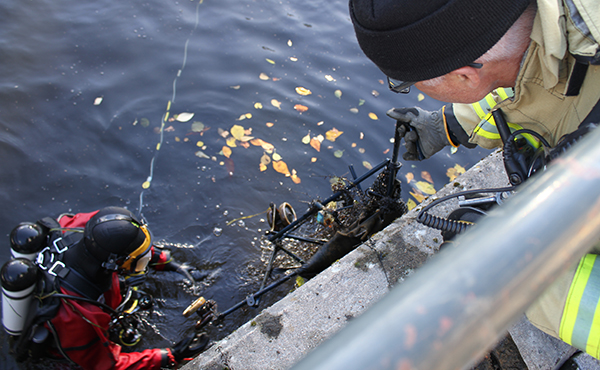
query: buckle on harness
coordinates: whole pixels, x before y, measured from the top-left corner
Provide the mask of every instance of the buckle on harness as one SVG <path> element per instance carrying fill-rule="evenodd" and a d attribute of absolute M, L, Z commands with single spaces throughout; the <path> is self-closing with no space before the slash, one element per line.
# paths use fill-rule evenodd
<path fill-rule="evenodd" d="M 48 266 L 54 261 L 54 254 L 51 252 L 50 247 L 46 247 L 41 251 L 40 251 L 36 259 L 36 262 L 40 268 L 44 270 L 48 270 Z M 48 256 L 48 260 L 46 260 L 46 256 Z"/>
<path fill-rule="evenodd" d="M 65 264 L 61 261 L 56 261 L 50 268 L 48 271 L 49 274 L 55 276 L 65 277 L 68 271 Z"/>
<path fill-rule="evenodd" d="M 65 252 L 68 248 L 70 246 L 64 246 L 62 249 L 59 245 L 59 242 L 63 240 L 63 239 L 61 236 L 53 241 L 53 244 L 56 250 L 59 254 Z"/>

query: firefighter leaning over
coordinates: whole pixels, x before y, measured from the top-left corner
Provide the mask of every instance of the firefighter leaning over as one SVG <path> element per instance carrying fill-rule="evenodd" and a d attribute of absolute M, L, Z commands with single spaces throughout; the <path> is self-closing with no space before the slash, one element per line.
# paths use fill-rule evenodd
<path fill-rule="evenodd" d="M 416 107 L 391 109 L 387 115 L 404 123 L 402 135 L 405 141 L 404 160 L 419 160 L 429 158 L 447 146 L 457 146 L 494 148 L 503 144 L 491 111 L 501 111 L 512 132 L 524 128 L 540 134 L 551 146 L 560 146 L 561 141 L 588 131 L 600 122 L 600 2 L 593 0 L 519 0 L 497 1 L 438 0 L 421 2 L 405 0 L 350 0 L 350 14 L 360 47 L 388 78 L 389 88 L 395 92 L 408 92 L 412 85 L 436 99 L 450 103 L 434 113 Z M 527 311 L 528 319 L 540 329 L 600 359 L 600 312 L 597 308 L 600 292 L 593 286 L 600 286 L 600 247 L 596 247 L 556 281 Z M 534 134 L 523 136 L 534 147 L 539 145 Z"/>

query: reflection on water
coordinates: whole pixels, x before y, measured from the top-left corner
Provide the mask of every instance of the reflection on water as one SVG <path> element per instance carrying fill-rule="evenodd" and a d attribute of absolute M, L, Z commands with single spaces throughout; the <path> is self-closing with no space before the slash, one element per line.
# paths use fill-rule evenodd
<path fill-rule="evenodd" d="M 0 71 L 0 156 L 2 160 L 0 234 L 5 237 L 0 262 L 9 260 L 8 233 L 19 222 L 67 212 L 85 212 L 109 205 L 125 206 L 136 213 L 141 210 L 157 241 L 171 247 L 175 258 L 206 270 L 209 276 L 202 282 L 201 294 L 216 301 L 225 310 L 259 286 L 258 273 L 261 267 L 261 238 L 268 227 L 261 215 L 227 226 L 228 221 L 266 211 L 270 202 L 289 202 L 302 214 L 311 199 L 330 196 L 329 179 L 333 176 L 349 176 L 348 165 L 353 164 L 359 175 L 387 157 L 394 123 L 384 115 L 388 108 L 418 105 L 426 109 L 437 109 L 441 103 L 427 98 L 419 102 L 418 90 L 404 97 L 387 92 L 380 73 L 359 51 L 348 16 L 345 1 L 241 1 L 237 0 L 90 2 L 40 0 L 36 3 L 8 0 L 0 4 L 0 52 L 3 62 Z M 194 325 L 180 313 L 195 297 L 182 278 L 171 273 L 151 275 L 152 293 L 157 299 L 154 313 L 147 318 L 150 325 L 143 346 L 165 346 L 177 340 Z M 447 181 L 446 170 L 457 163 L 468 168 L 486 153 L 461 149 L 455 155 L 446 150 L 425 163 L 405 163 L 398 177 L 404 179 L 408 171 L 421 181 L 421 171 L 429 172 L 437 190 Z M 258 313 L 256 309 L 243 309 L 209 334 L 217 340 Z M 300 183 L 274 169 L 273 161 L 284 163 Z M 6 344 L 2 344 L 1 362 L 14 369 Z M 289 285 L 262 300 L 265 306 L 290 289 Z M 327 132 L 334 129 L 344 132 L 332 141 L 326 139 Z M 319 139 L 319 150 L 302 138 Z M 298 94 L 297 86 L 309 90 L 312 94 Z M 184 120 L 180 113 L 194 113 L 188 122 Z M 409 199 L 408 186 L 403 187 L 403 199 Z M 246 137 L 257 138 L 273 147 L 265 146 Z M 244 128 L 243 136 L 238 137 L 236 125 Z"/>

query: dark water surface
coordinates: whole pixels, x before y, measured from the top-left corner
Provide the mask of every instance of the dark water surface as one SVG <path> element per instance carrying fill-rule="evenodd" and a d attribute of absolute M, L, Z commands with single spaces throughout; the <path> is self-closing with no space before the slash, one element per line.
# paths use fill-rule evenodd
<path fill-rule="evenodd" d="M 347 1 L 242 1 L 238 0 L 170 1 L 94 1 L 4 0 L 0 5 L 0 154 L 2 170 L 0 190 L 3 211 L 0 216 L 1 264 L 10 258 L 8 234 L 16 224 L 66 212 L 87 212 L 109 205 L 124 206 L 146 218 L 157 242 L 169 245 L 175 257 L 211 273 L 197 293 L 217 301 L 221 310 L 229 307 L 258 287 L 262 237 L 267 226 L 264 214 L 227 225 L 227 221 L 265 211 L 270 203 L 290 202 L 301 215 L 311 199 L 330 196 L 330 176 L 348 176 L 348 165 L 353 163 L 359 175 L 366 171 L 363 161 L 374 165 L 388 157 L 394 122 L 384 115 L 388 108 L 418 105 L 427 109 L 438 109 L 441 103 L 426 97 L 421 101 L 416 90 L 407 95 L 394 95 L 382 84 L 384 76 L 360 53 L 347 12 Z M 141 348 L 170 346 L 191 329 L 195 321 L 182 318 L 181 312 L 196 296 L 177 274 L 152 274 L 149 289 L 158 300 Z M 273 145 L 276 152 L 301 181 L 298 185 L 269 166 L 264 172 L 258 168 L 264 151 L 260 146 L 234 147 L 228 160 L 221 149 L 228 145 L 218 129 L 229 131 L 236 124 L 252 130 L 250 135 Z M 409 171 L 420 181 L 421 170 L 430 172 L 437 190 L 447 182 L 446 169 L 458 164 L 468 168 L 487 153 L 461 149 L 453 155 L 448 148 L 425 163 L 405 163 L 398 176 L 403 180 Z M 219 339 L 260 312 L 256 309 L 245 309 L 228 318 L 222 327 L 209 329 L 212 339 Z M 324 140 L 319 151 L 302 142 L 302 137 L 324 135 L 334 128 L 344 133 L 333 142 Z M 0 336 L 0 363 L 3 368 L 19 368 L 8 354 L 4 331 Z M 167 112 L 170 119 L 182 112 L 195 114 L 188 122 L 162 120 Z M 192 122 L 202 122 L 205 132 L 193 132 Z M 266 297 L 261 308 L 280 297 L 276 294 Z M 296 86 L 311 90 L 310 96 L 296 93 Z M 409 199 L 409 186 L 403 186 L 403 199 Z M 298 104 L 309 108 L 301 113 L 293 107 Z"/>

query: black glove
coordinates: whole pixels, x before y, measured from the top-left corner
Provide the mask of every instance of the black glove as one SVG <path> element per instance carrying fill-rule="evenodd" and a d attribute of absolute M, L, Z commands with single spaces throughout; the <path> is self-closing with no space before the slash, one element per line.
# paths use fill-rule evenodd
<path fill-rule="evenodd" d="M 390 109 L 387 113 L 388 116 L 408 125 L 400 125 L 400 137 L 404 137 L 406 151 L 403 155 L 404 160 L 420 160 L 430 158 L 431 156 L 450 144 L 446 132 L 442 109 L 431 112 L 417 107 L 411 108 L 398 108 Z M 411 127 L 416 130 L 410 130 Z"/>
<path fill-rule="evenodd" d="M 204 333 L 199 333 L 197 332 L 187 338 L 185 338 L 176 343 L 171 349 L 171 352 L 174 357 L 176 362 L 179 363 L 187 358 L 191 358 L 202 352 L 206 347 L 209 341 L 208 336 Z"/>

